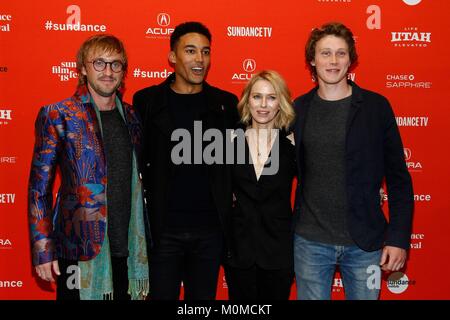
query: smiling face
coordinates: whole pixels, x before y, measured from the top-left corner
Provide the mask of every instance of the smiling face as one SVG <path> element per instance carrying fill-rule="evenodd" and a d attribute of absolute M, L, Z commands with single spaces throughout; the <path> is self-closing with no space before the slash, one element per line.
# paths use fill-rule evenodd
<path fill-rule="evenodd" d="M 204 35 L 197 33 L 187 33 L 179 38 L 178 42 L 174 50 L 169 53 L 169 60 L 174 66 L 176 78 L 172 88 L 179 93 L 193 93 L 200 92 L 210 64 L 210 42 Z"/>
<path fill-rule="evenodd" d="M 315 67 L 317 78 L 319 82 L 319 85 L 345 84 L 347 80 L 347 73 L 351 63 L 350 60 L 348 45 L 344 39 L 333 35 L 327 35 L 321 39 L 316 43 L 314 60 L 310 61 L 311 65 Z"/>
<path fill-rule="evenodd" d="M 96 60 L 102 60 L 106 62 L 119 61 L 123 62 L 123 55 L 116 52 L 101 52 L 91 51 L 87 56 L 85 64 L 81 70 L 82 75 L 86 75 L 87 84 L 88 88 L 91 93 L 97 94 L 103 97 L 110 97 L 114 95 L 116 91 L 120 86 L 124 75 L 124 71 L 114 72 L 111 69 L 111 64 L 107 64 L 106 68 L 102 71 L 97 71 L 95 70 L 92 62 Z"/>
<path fill-rule="evenodd" d="M 275 90 L 270 82 L 262 79 L 255 82 L 250 92 L 248 103 L 252 119 L 252 127 L 272 129 L 274 125 L 275 120 L 280 108 L 280 104 L 278 96 Z"/>

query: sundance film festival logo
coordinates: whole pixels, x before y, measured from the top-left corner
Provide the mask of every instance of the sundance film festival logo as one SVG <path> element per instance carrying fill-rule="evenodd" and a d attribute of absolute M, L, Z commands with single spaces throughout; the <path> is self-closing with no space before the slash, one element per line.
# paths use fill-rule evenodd
<path fill-rule="evenodd" d="M 410 172 L 421 172 L 423 168 L 421 163 L 419 162 L 412 161 L 412 153 L 411 149 L 407 148 L 404 148 L 404 155 L 407 167 Z"/>
<path fill-rule="evenodd" d="M 387 283 L 387 287 L 389 291 L 395 294 L 400 294 L 406 291 L 410 285 L 414 285 L 416 284 L 416 280 L 409 280 L 409 279 L 405 273 L 399 272 L 393 272 L 388 278 Z"/>
<path fill-rule="evenodd" d="M 232 82 L 235 83 L 241 83 L 244 81 L 246 82 L 251 79 L 251 78 L 254 74 L 254 72 L 256 69 L 257 65 L 255 60 L 250 58 L 247 58 L 243 60 L 242 64 L 242 68 L 243 72 L 235 73 L 233 74 L 232 78 Z"/>
<path fill-rule="evenodd" d="M 10 123 L 8 122 L 12 120 L 12 110 L 0 109 L 0 125 L 6 125 Z"/>
<path fill-rule="evenodd" d="M 386 77 L 386 87 L 391 88 L 420 89 L 431 89 L 432 85 L 432 82 L 428 81 L 417 80 L 415 74 L 388 74 Z"/>
<path fill-rule="evenodd" d="M 69 5 L 66 10 L 66 13 L 69 15 L 65 23 L 55 23 L 51 20 L 47 20 L 44 24 L 45 30 L 50 31 L 64 31 L 87 32 L 106 32 L 108 28 L 104 25 L 90 24 L 81 24 L 81 8 L 77 5 Z"/>
<path fill-rule="evenodd" d="M 411 241 L 410 248 L 413 249 L 422 249 L 422 242 L 425 238 L 425 234 L 421 233 L 415 233 L 411 234 Z"/>
<path fill-rule="evenodd" d="M 172 74 L 172 71 L 170 71 L 165 68 L 165 69 L 160 71 L 150 70 L 151 71 L 145 70 L 140 69 L 142 68 L 137 67 L 133 70 L 133 74 L 132 72 L 134 78 L 141 78 L 160 79 L 165 79 Z"/>
<path fill-rule="evenodd" d="M 0 250 L 8 250 L 12 249 L 12 243 L 10 239 L 4 238 L 0 238 Z"/>
<path fill-rule="evenodd" d="M 78 78 L 78 75 L 76 69 L 76 62 L 71 61 L 73 62 L 62 62 L 58 65 L 56 65 L 52 66 L 52 71 L 51 69 L 52 74 L 53 74 L 57 75 L 60 81 L 63 82 L 68 81 L 71 79 Z"/>
<path fill-rule="evenodd" d="M 403 31 L 395 32 L 391 32 L 391 43 L 396 47 L 427 47 L 431 42 L 431 32 L 419 32 L 418 27 L 406 27 Z"/>
<path fill-rule="evenodd" d="M 169 14 L 165 13 L 159 13 L 156 18 L 156 21 L 159 27 L 149 27 L 146 32 L 146 38 L 158 38 L 160 39 L 165 38 L 169 38 L 170 34 L 174 31 L 174 28 L 169 27 L 169 26 L 171 22 L 171 18 Z"/>
<path fill-rule="evenodd" d="M 429 118 L 426 116 L 405 117 L 397 116 L 396 119 L 397 125 L 400 127 L 427 127 Z"/>
<path fill-rule="evenodd" d="M 271 38 L 272 36 L 272 27 L 258 26 L 249 27 L 241 26 L 228 26 L 227 29 L 227 36 L 230 37 L 243 37 L 247 38 L 252 37 L 267 38 Z"/>
<path fill-rule="evenodd" d="M 0 32 L 10 32 L 11 30 L 12 15 L 0 13 Z"/>

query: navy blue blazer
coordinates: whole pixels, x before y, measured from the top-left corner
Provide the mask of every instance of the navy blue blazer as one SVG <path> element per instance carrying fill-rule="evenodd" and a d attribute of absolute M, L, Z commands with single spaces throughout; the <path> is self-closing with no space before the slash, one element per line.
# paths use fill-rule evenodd
<path fill-rule="evenodd" d="M 412 182 L 405 163 L 403 147 L 400 135 L 392 109 L 387 99 L 379 94 L 361 88 L 353 82 L 349 81 L 352 88 L 352 95 L 351 106 L 346 125 L 346 184 L 349 209 L 348 216 L 348 229 L 352 238 L 358 246 L 367 251 L 374 251 L 386 245 L 409 249 L 414 204 Z M 294 130 L 296 145 L 296 156 L 298 168 L 298 185 L 296 193 L 295 216 L 296 221 L 301 211 L 299 199 L 302 191 L 302 175 L 304 168 L 302 134 L 307 114 L 313 97 L 318 88 L 316 87 L 306 94 L 297 98 L 294 102 L 297 118 Z M 379 190 L 385 177 L 386 181 L 389 209 L 389 222 L 387 221 L 380 205 L 380 197 Z"/>

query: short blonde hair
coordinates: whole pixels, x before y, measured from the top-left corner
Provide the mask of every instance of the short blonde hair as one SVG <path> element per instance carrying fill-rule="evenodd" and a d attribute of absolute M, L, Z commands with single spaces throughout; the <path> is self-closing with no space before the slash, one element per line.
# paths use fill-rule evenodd
<path fill-rule="evenodd" d="M 87 77 L 82 74 L 82 68 L 85 66 L 89 53 L 95 53 L 98 51 L 108 53 L 116 52 L 122 55 L 123 70 L 125 79 L 127 71 L 128 63 L 127 56 L 124 45 L 121 40 L 114 36 L 109 34 L 97 34 L 87 39 L 81 46 L 78 51 L 77 56 L 77 70 L 79 78 L 78 81 L 78 86 L 86 85 L 87 81 Z M 122 80 L 122 86 L 124 86 L 124 82 Z"/>
<path fill-rule="evenodd" d="M 295 118 L 295 112 L 292 105 L 291 95 L 285 81 L 278 72 L 271 70 L 262 70 L 252 77 L 245 87 L 242 93 L 241 98 L 238 104 L 238 109 L 241 116 L 241 122 L 247 126 L 251 124 L 252 118 L 249 106 L 249 100 L 251 91 L 255 83 L 259 80 L 267 80 L 273 87 L 279 101 L 279 111 L 275 118 L 274 127 L 278 129 L 284 128 L 282 129 L 288 130 Z"/>

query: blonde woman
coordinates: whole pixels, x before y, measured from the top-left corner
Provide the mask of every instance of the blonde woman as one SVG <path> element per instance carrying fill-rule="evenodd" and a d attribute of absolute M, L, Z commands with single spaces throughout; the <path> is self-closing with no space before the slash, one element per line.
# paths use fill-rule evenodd
<path fill-rule="evenodd" d="M 296 172 L 293 138 L 288 131 L 295 117 L 290 94 L 285 82 L 276 71 L 262 71 L 253 76 L 243 91 L 238 107 L 241 117 L 239 128 L 234 132 L 242 132 L 234 135 L 235 160 L 239 158 L 244 152 L 246 156 L 244 162 L 235 161 L 231 169 L 234 201 L 229 225 L 230 237 L 225 268 L 230 300 L 239 300 L 272 299 L 279 300 L 288 299 L 293 278 L 293 236 L 291 224 L 292 212 L 290 199 L 293 178 Z M 239 136 L 243 137 L 241 145 L 239 141 Z"/>

